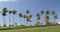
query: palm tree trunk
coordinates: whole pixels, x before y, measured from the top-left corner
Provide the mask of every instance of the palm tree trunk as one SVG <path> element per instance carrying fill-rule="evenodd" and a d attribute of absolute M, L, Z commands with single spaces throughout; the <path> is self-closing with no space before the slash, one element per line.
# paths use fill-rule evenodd
<path fill-rule="evenodd" d="M 30 21 L 30 26 L 32 26 L 31 23 Z"/>
<path fill-rule="evenodd" d="M 56 23 L 56 19 L 54 19 L 55 25 Z"/>
<path fill-rule="evenodd" d="M 9 14 L 9 25 L 11 25 L 11 19 Z"/>
<path fill-rule="evenodd" d="M 5 24 L 4 15 L 3 17 L 3 26 Z"/>
<path fill-rule="evenodd" d="M 3 24 L 4 22 L 3 26 L 7 25 L 6 24 L 6 19 L 4 15 L 3 17 Z"/>
<path fill-rule="evenodd" d="M 14 13 L 13 15 L 13 27 L 14 25 Z"/>
<path fill-rule="evenodd" d="M 42 19 L 43 20 L 43 15 L 42 14 Z M 43 24 L 43 22 L 44 21 L 42 21 L 42 26 Z"/>
<path fill-rule="evenodd" d="M 27 27 L 28 25 L 28 20 L 27 22 Z"/>
<path fill-rule="evenodd" d="M 21 18 L 20 17 L 21 26 L 22 24 Z"/>
<path fill-rule="evenodd" d="M 24 25 L 25 23 L 25 17 L 24 19 Z"/>

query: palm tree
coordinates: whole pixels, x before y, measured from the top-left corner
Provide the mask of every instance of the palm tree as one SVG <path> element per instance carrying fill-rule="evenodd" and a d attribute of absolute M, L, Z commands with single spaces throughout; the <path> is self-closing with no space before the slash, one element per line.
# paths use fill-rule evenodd
<path fill-rule="evenodd" d="M 55 11 L 52 11 L 53 18 L 56 25 L 56 20 L 58 17 L 59 16 L 55 15 Z"/>
<path fill-rule="evenodd" d="M 29 16 L 26 16 L 27 26 L 29 21 Z M 29 14 L 30 13 L 29 10 L 26 10 L 26 14 Z"/>
<path fill-rule="evenodd" d="M 48 11 L 46 11 L 46 18 L 45 16 L 46 20 L 46 25 L 49 25 L 49 21 L 47 20 L 49 20 L 49 16 L 47 16 L 51 13 Z"/>
<path fill-rule="evenodd" d="M 26 15 L 23 15 L 24 20 L 26 19 Z M 24 21 L 24 22 L 25 22 L 26 21 Z"/>
<path fill-rule="evenodd" d="M 29 22 L 30 22 L 30 26 L 32 26 L 31 21 L 32 23 L 31 19 Z M 30 19 L 32 18 L 32 14 L 30 14 Z"/>
<path fill-rule="evenodd" d="M 41 12 L 41 15 L 43 16 L 44 13 L 43 9 Z M 43 18 L 43 17 L 42 16 L 42 20 L 44 19 Z M 42 25 L 43 23 L 44 22 L 42 21 Z"/>
<path fill-rule="evenodd" d="M 50 20 L 49 16 L 46 15 L 46 25 L 47 25 L 51 24 L 49 22 L 49 18 Z"/>
<path fill-rule="evenodd" d="M 12 12 L 13 11 L 9 11 L 9 22 L 9 26 L 11 26 L 11 17 L 10 16 L 12 15 L 10 15 Z"/>
<path fill-rule="evenodd" d="M 59 17 L 56 15 L 54 17 L 56 23 L 56 19 Z"/>
<path fill-rule="evenodd" d="M 15 17 L 14 17 L 17 11 L 15 10 L 12 11 L 13 17 L 13 27 L 15 23 L 14 22 Z"/>
<path fill-rule="evenodd" d="M 2 13 L 3 17 L 3 24 L 4 22 L 3 26 L 6 26 L 6 17 L 5 19 L 6 13 Z"/>
<path fill-rule="evenodd" d="M 55 11 L 52 11 L 53 19 L 55 18 Z"/>
<path fill-rule="evenodd" d="M 8 15 L 6 13 L 7 11 L 8 13 L 7 8 L 3 8 L 2 14 L 3 16 L 3 23 L 4 23 L 3 25 L 5 28 L 6 24 L 6 20 L 5 16 Z"/>
<path fill-rule="evenodd" d="M 36 14 L 37 20 L 37 24 L 38 22 L 41 23 L 39 22 L 40 18 L 40 14 L 38 13 Z M 39 24 L 38 24 L 39 26 L 41 25 Z"/>
<path fill-rule="evenodd" d="M 19 17 L 22 18 L 23 17 L 22 13 L 19 13 Z M 21 24 L 22 26 L 22 21 Z M 20 19 L 20 21 L 21 21 L 21 20 Z"/>

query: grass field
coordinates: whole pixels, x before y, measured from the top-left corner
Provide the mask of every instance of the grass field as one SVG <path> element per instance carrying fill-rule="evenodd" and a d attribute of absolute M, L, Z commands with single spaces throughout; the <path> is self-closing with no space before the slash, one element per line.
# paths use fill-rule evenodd
<path fill-rule="evenodd" d="M 40 27 L 30 28 L 20 29 L 8 30 L 0 30 L 0 32 L 60 32 L 60 26 L 50 26 L 48 27 Z"/>

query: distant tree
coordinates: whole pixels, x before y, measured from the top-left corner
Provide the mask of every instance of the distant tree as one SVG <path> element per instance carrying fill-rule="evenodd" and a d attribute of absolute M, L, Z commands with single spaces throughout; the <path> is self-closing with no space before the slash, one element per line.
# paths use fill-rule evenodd
<path fill-rule="evenodd" d="M 22 18 L 23 16 L 23 14 L 21 13 L 19 13 L 19 17 Z M 22 21 L 21 24 L 22 26 Z M 20 21 L 21 21 L 21 20 L 20 19 Z"/>
<path fill-rule="evenodd" d="M 12 11 L 9 11 L 9 27 L 11 26 L 11 15 L 10 14 L 12 14 Z"/>
<path fill-rule="evenodd" d="M 15 17 L 13 16 L 15 16 L 17 11 L 15 10 L 12 11 L 13 17 L 13 27 L 14 25 L 14 21 Z"/>
<path fill-rule="evenodd" d="M 46 21 L 46 25 L 50 25 L 49 20 L 50 19 L 49 16 L 46 15 L 46 19 L 45 17 Z"/>
<path fill-rule="evenodd" d="M 23 15 L 24 21 L 25 24 L 26 15 Z"/>
<path fill-rule="evenodd" d="M 45 16 L 46 20 L 46 25 L 47 25 L 51 24 L 49 22 L 49 15 L 50 13 L 47 9 L 46 14 L 46 18 Z"/>
<path fill-rule="evenodd" d="M 26 16 L 27 26 L 29 21 L 29 16 L 26 15 Z M 29 10 L 26 10 L 26 14 L 29 14 L 30 13 Z"/>
<path fill-rule="evenodd" d="M 33 21 L 31 21 L 32 15 L 31 13 L 30 15 L 30 19 L 29 23 L 30 21 L 30 26 L 32 26 L 31 22 Z"/>
<path fill-rule="evenodd" d="M 37 19 L 37 23 L 40 22 L 40 14 L 38 12 L 36 15 Z M 39 25 L 40 25 L 40 24 L 39 23 Z"/>
<path fill-rule="evenodd" d="M 4 24 L 3 25 L 5 28 L 6 24 L 6 18 L 5 18 L 7 14 L 6 13 L 7 11 L 8 13 L 7 8 L 3 8 L 2 14 L 3 16 L 3 22 Z"/>
<path fill-rule="evenodd" d="M 41 16 L 44 16 L 43 15 L 44 13 L 43 9 L 41 12 Z M 41 17 L 42 19 L 43 20 L 43 18 L 44 17 Z M 43 23 L 43 22 L 42 20 L 42 25 Z"/>
<path fill-rule="evenodd" d="M 56 20 L 58 17 L 55 12 L 56 11 L 52 11 L 53 18 L 55 23 L 56 23 Z"/>
<path fill-rule="evenodd" d="M 56 23 L 56 19 L 59 17 L 56 15 L 54 17 Z"/>
<path fill-rule="evenodd" d="M 53 20 L 54 20 L 55 12 L 56 11 L 52 11 Z"/>

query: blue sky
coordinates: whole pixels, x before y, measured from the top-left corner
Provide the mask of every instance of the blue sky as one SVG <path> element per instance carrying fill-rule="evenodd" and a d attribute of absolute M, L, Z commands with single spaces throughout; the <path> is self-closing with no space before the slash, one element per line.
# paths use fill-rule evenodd
<path fill-rule="evenodd" d="M 36 13 L 41 11 L 42 10 L 47 11 L 45 10 L 54 11 L 57 13 L 58 17 L 57 21 L 59 22 L 60 21 L 60 17 L 59 12 L 60 14 L 60 8 L 59 10 L 60 6 L 60 0 L 12 0 L 14 1 L 10 0 L 12 1 L 6 0 L 7 1 L 3 0 L 0 0 L 0 12 L 1 12 L 4 7 L 8 8 L 8 10 L 13 10 L 14 9 L 18 11 L 18 14 L 20 12 L 24 14 L 25 14 L 25 12 L 28 8 L 30 10 L 30 14 L 33 14 L 32 20 L 33 22 L 32 23 L 33 25 L 36 20 L 36 16 L 35 15 Z M 18 18 L 14 20 L 16 20 L 15 23 L 16 21 L 19 25 L 20 24 L 19 17 L 17 15 L 14 17 Z M 0 14 L 0 20 L 1 22 L 0 23 L 3 24 L 2 15 Z M 24 22 L 23 17 L 21 21 L 23 22 L 23 20 Z M 8 20 L 8 16 L 7 14 L 7 18 Z M 7 19 L 7 23 L 8 25 L 8 21 Z M 51 17 L 51 16 L 50 15 L 50 17 Z M 12 20 L 12 17 L 11 18 Z M 11 22 L 12 22 L 12 21 L 11 20 Z M 18 21 L 19 22 L 17 22 L 17 21 Z"/>

